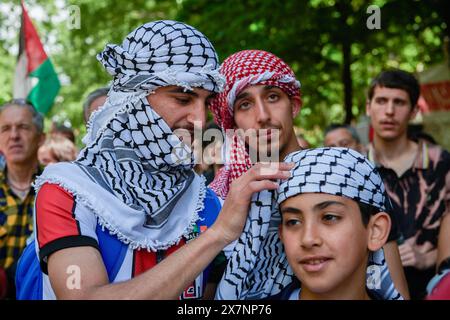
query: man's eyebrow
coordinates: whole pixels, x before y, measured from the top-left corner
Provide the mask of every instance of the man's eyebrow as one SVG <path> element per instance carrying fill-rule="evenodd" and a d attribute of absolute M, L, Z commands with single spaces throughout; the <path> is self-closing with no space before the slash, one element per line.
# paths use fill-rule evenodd
<path fill-rule="evenodd" d="M 198 94 L 195 92 L 191 90 L 186 90 L 186 89 L 181 87 L 177 87 L 177 88 L 172 89 L 167 92 L 172 93 L 180 93 L 187 94 L 191 95 L 195 97 L 198 97 Z"/>
<path fill-rule="evenodd" d="M 284 207 L 280 209 L 281 213 L 281 214 L 286 213 L 300 214 L 303 212 L 299 209 L 294 207 Z"/>
<path fill-rule="evenodd" d="M 210 94 L 206 99 L 206 100 L 210 100 L 214 99 L 217 95 L 218 94 L 214 92 Z"/>
<path fill-rule="evenodd" d="M 337 201 L 325 201 L 320 203 L 319 203 L 314 206 L 313 210 L 316 211 L 322 210 L 330 206 L 335 205 L 341 206 L 343 207 L 345 206 L 344 203 Z"/>
<path fill-rule="evenodd" d="M 396 97 L 398 98 L 394 98 L 394 102 L 396 103 L 403 102 L 401 103 L 407 102 L 407 99 L 400 98 Z"/>
<path fill-rule="evenodd" d="M 245 92 L 240 93 L 236 98 L 235 101 L 237 101 L 246 97 L 249 96 L 249 93 Z"/>
<path fill-rule="evenodd" d="M 273 85 L 265 85 L 263 89 L 267 91 L 268 90 L 274 89 L 278 89 L 282 90 L 278 87 Z"/>

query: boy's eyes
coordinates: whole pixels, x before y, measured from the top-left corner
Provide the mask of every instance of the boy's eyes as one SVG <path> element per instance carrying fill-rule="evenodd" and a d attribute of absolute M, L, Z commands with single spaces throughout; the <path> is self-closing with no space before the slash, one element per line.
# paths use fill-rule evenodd
<path fill-rule="evenodd" d="M 327 222 L 335 222 L 340 220 L 341 218 L 341 217 L 335 214 L 329 213 L 327 213 L 323 215 L 322 219 Z"/>
<path fill-rule="evenodd" d="M 288 226 L 293 226 L 299 224 L 300 224 L 300 220 L 298 219 L 286 219 L 285 221 L 285 225 Z"/>
<path fill-rule="evenodd" d="M 334 213 L 324 213 L 321 218 L 322 221 L 326 223 L 333 223 L 337 222 L 343 218 L 339 215 Z M 294 226 L 302 224 L 302 222 L 300 218 L 294 218 L 288 217 L 285 219 L 283 219 L 284 223 L 284 225 L 289 226 Z"/>

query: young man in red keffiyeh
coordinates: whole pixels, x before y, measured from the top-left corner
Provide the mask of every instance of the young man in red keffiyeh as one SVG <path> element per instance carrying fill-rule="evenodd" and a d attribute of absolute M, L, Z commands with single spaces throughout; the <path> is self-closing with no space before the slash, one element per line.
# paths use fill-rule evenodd
<path fill-rule="evenodd" d="M 295 78 L 295 74 L 287 64 L 279 58 L 268 52 L 257 50 L 246 50 L 234 54 L 226 59 L 221 66 L 221 73 L 226 76 L 227 83 L 223 92 L 219 94 L 211 105 L 211 110 L 217 123 L 224 131 L 237 128 L 244 129 L 267 129 L 264 133 L 268 134 L 267 141 L 274 130 L 279 130 L 280 138 L 279 148 L 280 152 L 279 158 L 283 159 L 287 154 L 300 148 L 296 139 L 293 127 L 293 119 L 299 111 L 302 103 L 300 96 L 300 82 Z M 228 193 L 229 185 L 251 167 L 250 155 L 241 140 L 235 135 L 230 138 L 231 145 L 226 156 L 229 160 L 220 171 L 210 186 L 220 198 L 225 199 Z M 255 104 L 255 108 L 250 107 Z"/>
<path fill-rule="evenodd" d="M 293 120 L 302 106 L 300 84 L 291 68 L 282 60 L 271 53 L 259 50 L 245 50 L 236 53 L 225 59 L 219 71 L 226 79 L 225 89 L 215 97 L 210 107 L 216 122 L 226 134 L 226 140 L 223 149 L 225 164 L 209 187 L 222 199 L 228 198 L 230 184 L 251 168 L 253 164 L 262 158 L 252 156 L 256 153 L 261 154 L 261 150 L 272 150 L 269 160 L 281 161 L 290 153 L 301 149 L 297 141 L 293 127 Z M 292 282 L 293 274 L 287 263 L 283 248 L 278 237 L 278 228 L 280 217 L 277 206 L 274 202 L 272 192 L 265 190 L 253 196 L 247 221 L 241 238 L 224 249 L 228 261 L 228 265 L 216 292 L 216 299 L 260 299 L 279 293 L 282 289 Z M 404 297 L 408 295 L 395 241 L 391 241 L 385 248 L 390 270 L 396 286 Z M 394 286 L 390 276 L 387 281 L 382 281 L 379 290 L 380 295 L 387 299 L 396 299 L 400 296 Z M 397 231 L 394 227 L 389 240 L 395 240 Z M 250 139 L 251 134 L 247 134 L 250 130 L 256 131 L 256 139 Z M 244 139 L 236 130 L 241 128 L 245 133 Z M 382 267 L 389 273 L 386 263 L 383 258 Z"/>

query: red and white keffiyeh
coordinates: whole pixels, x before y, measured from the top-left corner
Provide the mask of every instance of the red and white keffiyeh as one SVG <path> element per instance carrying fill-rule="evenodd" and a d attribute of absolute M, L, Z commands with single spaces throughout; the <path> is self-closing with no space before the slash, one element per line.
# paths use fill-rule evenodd
<path fill-rule="evenodd" d="M 271 53 L 260 50 L 245 50 L 236 53 L 227 58 L 222 64 L 220 68 L 220 73 L 226 77 L 226 84 L 225 88 L 214 100 L 211 105 L 211 110 L 214 116 L 215 122 L 220 126 L 223 131 L 236 128 L 233 116 L 233 107 L 236 96 L 243 90 L 250 85 L 260 84 L 263 85 L 271 85 L 279 87 L 290 97 L 296 97 L 300 98 L 300 82 L 296 79 L 293 71 L 283 60 Z M 231 141 L 231 145 L 224 146 L 227 152 L 225 166 L 219 171 L 214 180 L 209 186 L 218 196 L 224 199 L 228 193 L 231 182 L 238 178 L 250 168 L 252 164 L 244 143 L 236 134 L 225 141 Z M 297 114 L 300 108 L 300 103 L 297 103 L 293 111 L 293 117 Z"/>
<path fill-rule="evenodd" d="M 215 298 L 231 300 L 239 299 L 261 299 L 278 293 L 291 282 L 294 276 L 292 271 L 289 267 L 277 232 L 280 221 L 280 216 L 275 202 L 270 191 L 265 190 L 253 195 L 250 205 L 248 217 L 242 233 L 237 241 L 224 249 L 228 262 L 226 269 L 217 288 Z M 296 79 L 294 73 L 286 63 L 271 53 L 258 50 L 247 50 L 233 54 L 224 61 L 219 71 L 226 79 L 227 83 L 224 90 L 214 100 L 211 107 L 216 122 L 226 134 L 224 149 L 225 165 L 218 174 L 213 182 L 209 187 L 222 199 L 226 198 L 231 182 L 238 178 L 252 166 L 245 144 L 241 137 L 231 129 L 236 129 L 233 113 L 234 98 L 250 85 L 269 85 L 279 87 L 290 97 L 297 97 L 293 112 L 294 117 L 298 112 L 300 107 L 300 83 Z"/>

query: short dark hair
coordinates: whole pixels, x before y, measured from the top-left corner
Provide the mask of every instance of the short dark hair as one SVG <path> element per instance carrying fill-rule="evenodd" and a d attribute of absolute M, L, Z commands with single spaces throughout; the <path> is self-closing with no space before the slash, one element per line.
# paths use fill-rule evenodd
<path fill-rule="evenodd" d="M 371 205 L 364 203 L 357 201 L 361 213 L 362 221 L 364 227 L 367 227 L 370 220 L 371 216 L 375 215 L 380 212 L 381 212 L 380 209 L 377 208 Z"/>
<path fill-rule="evenodd" d="M 73 143 L 75 143 L 75 134 L 72 128 L 60 123 L 54 123 L 51 134 L 58 134 L 58 133 L 64 136 L 68 139 Z"/>
<path fill-rule="evenodd" d="M 402 70 L 396 69 L 381 72 L 378 76 L 373 79 L 370 85 L 368 92 L 368 98 L 370 102 L 373 97 L 376 86 L 382 87 L 405 90 L 409 96 L 412 108 L 417 105 L 418 100 L 420 95 L 420 86 L 416 78 L 410 73 Z"/>
<path fill-rule="evenodd" d="M 359 136 L 355 128 L 351 126 L 346 124 L 332 123 L 325 129 L 324 135 L 325 137 L 328 133 L 337 129 L 345 129 L 349 131 L 353 139 L 358 143 L 361 141 Z"/>

